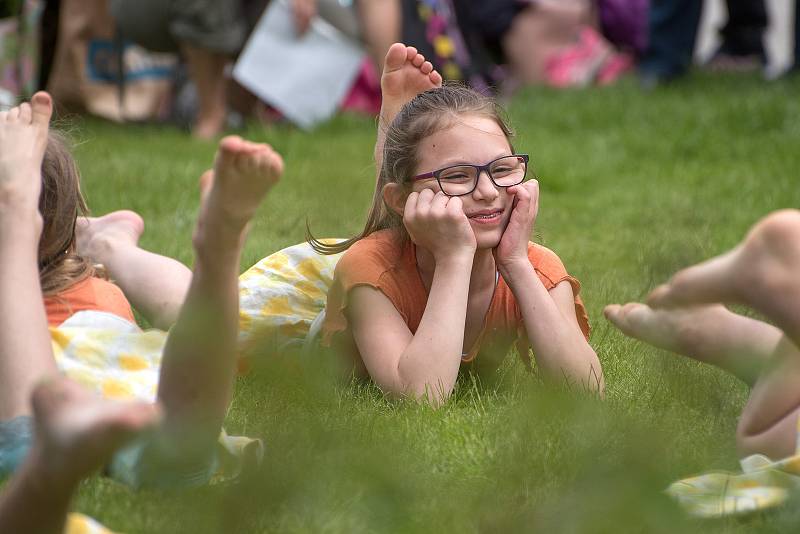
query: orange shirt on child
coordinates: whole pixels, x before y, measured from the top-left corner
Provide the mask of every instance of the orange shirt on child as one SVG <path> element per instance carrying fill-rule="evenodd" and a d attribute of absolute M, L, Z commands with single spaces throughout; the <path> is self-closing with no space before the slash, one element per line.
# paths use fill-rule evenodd
<path fill-rule="evenodd" d="M 88 277 L 57 294 L 45 298 L 44 300 L 49 326 L 58 326 L 72 315 L 83 310 L 92 310 L 108 312 L 121 317 L 135 324 L 136 322 L 130 304 L 119 287 L 109 281 L 95 277 Z"/>
<path fill-rule="evenodd" d="M 333 284 L 328 294 L 325 319 L 322 327 L 323 345 L 330 346 L 337 334 L 348 331 L 348 324 L 345 312 L 348 304 L 348 293 L 356 286 L 364 285 L 380 290 L 392 303 L 403 318 L 412 334 L 416 332 L 427 304 L 428 294 L 417 269 L 415 245 L 409 242 L 406 246 L 400 246 L 396 234 L 391 230 L 380 230 L 357 242 L 345 253 L 336 266 Z M 483 328 L 475 344 L 462 359 L 463 363 L 472 362 L 482 347 L 504 345 L 507 350 L 516 339 L 527 357 L 528 342 L 521 313 L 511 290 L 500 275 L 486 315 Z M 544 287 L 549 291 L 564 280 L 571 284 L 575 297 L 574 304 L 576 317 L 582 332 L 588 341 L 590 330 L 587 313 L 579 296 L 580 286 L 578 280 L 568 274 L 562 262 L 554 252 L 540 245 L 528 243 L 528 257 Z M 355 349 L 356 363 L 363 367 L 360 357 Z"/>

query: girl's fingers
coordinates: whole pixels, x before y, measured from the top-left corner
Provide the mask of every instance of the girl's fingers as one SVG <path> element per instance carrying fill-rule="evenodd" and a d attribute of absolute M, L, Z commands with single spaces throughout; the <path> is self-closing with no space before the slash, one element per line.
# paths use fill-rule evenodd
<path fill-rule="evenodd" d="M 535 179 L 530 181 L 531 185 L 530 184 L 529 189 L 531 196 L 530 214 L 534 220 L 538 213 L 539 201 L 539 185 L 538 180 Z"/>
<path fill-rule="evenodd" d="M 413 192 L 408 195 L 404 208 L 404 213 L 403 217 L 407 220 L 411 219 L 416 212 L 416 207 L 419 195 L 417 192 Z"/>
<path fill-rule="evenodd" d="M 466 217 L 463 212 L 463 205 L 462 201 L 460 197 L 448 197 L 446 206 L 447 210 L 451 215 L 455 215 L 460 214 Z"/>
<path fill-rule="evenodd" d="M 431 202 L 431 214 L 444 214 L 448 203 L 448 197 L 441 192 L 437 192 L 434 196 Z"/>

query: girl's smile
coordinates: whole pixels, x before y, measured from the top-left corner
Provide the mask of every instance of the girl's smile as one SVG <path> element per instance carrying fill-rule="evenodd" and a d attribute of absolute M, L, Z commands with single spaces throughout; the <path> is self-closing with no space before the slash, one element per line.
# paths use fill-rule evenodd
<path fill-rule="evenodd" d="M 421 173 L 451 165 L 476 163 L 483 164 L 503 156 L 512 154 L 512 149 L 501 128 L 493 119 L 479 115 L 466 115 L 454 120 L 452 126 L 434 133 L 423 140 L 419 145 L 417 173 Z M 508 222 L 513 204 L 513 195 L 508 194 L 506 188 L 495 186 L 485 171 L 478 176 L 476 187 L 471 193 L 460 196 L 464 211 L 474 232 L 479 249 L 493 248 L 498 245 Z M 418 191 L 429 189 L 439 190 L 436 179 L 419 181 L 414 184 L 413 190 Z"/>

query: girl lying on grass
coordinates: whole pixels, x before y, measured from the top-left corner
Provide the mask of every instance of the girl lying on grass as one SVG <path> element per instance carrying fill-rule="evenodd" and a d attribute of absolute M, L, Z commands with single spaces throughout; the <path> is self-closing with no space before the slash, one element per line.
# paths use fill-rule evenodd
<path fill-rule="evenodd" d="M 676 352 L 724 369 L 751 386 L 751 394 L 739 421 L 736 436 L 745 474 L 734 476 L 711 474 L 674 484 L 669 491 L 686 503 L 690 511 L 699 515 L 718 515 L 748 511 L 784 502 L 787 489 L 800 489 L 800 456 L 789 457 L 800 452 L 798 440 L 798 417 L 800 413 L 800 227 L 800 211 L 786 210 L 773 213 L 755 225 L 740 245 L 725 254 L 679 272 L 668 283 L 657 288 L 650 294 L 647 303 L 611 304 L 604 309 L 605 316 L 624 333 L 660 348 Z M 723 304 L 742 304 L 762 313 L 774 325 L 730 312 Z M 774 464 L 768 459 L 785 459 Z"/>
<path fill-rule="evenodd" d="M 538 209 L 538 182 L 528 178 L 528 155 L 515 154 L 510 143 L 511 133 L 495 102 L 463 87 L 441 87 L 441 77 L 415 48 L 396 43 L 387 53 L 382 78 L 383 101 L 375 153 L 379 176 L 372 210 L 364 233 L 336 245 L 312 240 L 313 247 L 326 254 L 345 253 L 328 296 L 322 344 L 336 343 L 352 354 L 358 370 L 370 376 L 386 393 L 424 397 L 437 404 L 451 395 L 461 364 L 496 367 L 499 362 L 489 360 L 489 352 L 505 354 L 515 338 L 523 358 L 527 360 L 529 343 L 544 377 L 603 391 L 601 363 L 588 343 L 589 325 L 578 291 L 580 286 L 552 251 L 528 241 Z M 81 253 L 104 265 L 136 307 L 155 325 L 166 329 L 173 321 L 187 283 L 188 269 L 174 260 L 147 252 L 137 246 L 144 225 L 136 213 L 123 211 L 81 222 L 77 241 Z M 241 280 L 272 278 L 257 266 Z M 304 250 L 297 254 L 317 265 L 324 264 Z M 248 323 L 264 319 L 248 316 Z"/>
<path fill-rule="evenodd" d="M 38 92 L 30 103 L 0 114 L 0 264 L 0 371 L 0 477 L 17 468 L 32 442 L 31 395 L 38 382 L 61 371 L 110 395 L 128 386 L 119 379 L 152 374 L 157 380 L 157 401 L 163 406 L 164 420 L 153 436 L 116 455 L 108 468 L 112 476 L 132 485 L 169 486 L 195 485 L 207 482 L 218 466 L 216 445 L 231 396 L 236 362 L 236 342 L 238 311 L 237 276 L 246 227 L 263 197 L 282 173 L 282 159 L 269 147 L 233 137 L 222 139 L 215 161 L 213 177 L 202 184 L 202 203 L 193 241 L 197 259 L 183 305 L 156 364 L 112 351 L 112 345 L 127 336 L 144 336 L 135 324 L 97 308 L 76 313 L 53 332 L 53 344 L 46 334 L 47 323 L 39 279 L 41 260 L 40 236 L 47 223 L 38 209 L 42 192 L 42 161 L 48 141 L 48 124 L 53 106 L 48 94 Z M 96 376 L 74 362 L 55 358 L 53 349 L 66 350 L 68 332 L 93 329 L 80 322 L 90 317 L 103 342 L 82 348 L 91 353 L 90 361 L 114 366 L 97 370 L 106 381 L 93 381 Z M 17 316 L 27 318 L 19 321 L 4 320 Z"/>
<path fill-rule="evenodd" d="M 428 76 L 432 69 L 413 64 L 414 50 L 397 43 L 388 51 L 382 85 L 391 102 L 384 107 L 376 154 L 378 181 L 367 223 L 360 235 L 333 245 L 311 239 L 314 248 L 327 255 L 347 251 L 336 266 L 334 282 L 328 296 L 323 332 L 323 345 L 336 344 L 353 354 L 357 369 L 368 374 L 385 393 L 425 398 L 438 405 L 452 393 L 460 368 L 473 362 L 485 367 L 484 355 L 492 352 L 504 355 L 515 339 L 526 361 L 530 344 L 543 378 L 558 382 L 567 381 L 598 392 L 604 388 L 600 363 L 588 341 L 589 327 L 584 307 L 578 295 L 579 285 L 552 251 L 528 241 L 538 211 L 539 187 L 528 168 L 528 155 L 514 152 L 511 131 L 495 102 L 465 87 L 440 86 L 440 78 Z"/>

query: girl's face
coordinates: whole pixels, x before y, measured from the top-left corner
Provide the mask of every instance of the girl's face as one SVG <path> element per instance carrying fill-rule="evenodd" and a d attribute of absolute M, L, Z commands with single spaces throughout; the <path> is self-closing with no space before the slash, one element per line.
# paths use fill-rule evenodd
<path fill-rule="evenodd" d="M 484 165 L 498 158 L 513 154 L 510 145 L 499 125 L 492 119 L 476 115 L 460 116 L 453 126 L 435 133 L 424 139 L 418 149 L 419 164 L 415 174 L 421 174 L 454 165 L 465 164 Z M 459 197 L 462 201 L 464 211 L 474 232 L 479 249 L 491 249 L 498 245 L 508 222 L 513 204 L 513 196 L 507 194 L 506 187 L 498 187 L 493 184 L 487 173 L 484 171 L 479 174 L 475 189 L 470 193 Z M 435 178 L 417 180 L 412 186 L 412 191 L 421 191 L 425 189 L 440 190 L 439 184 Z"/>

